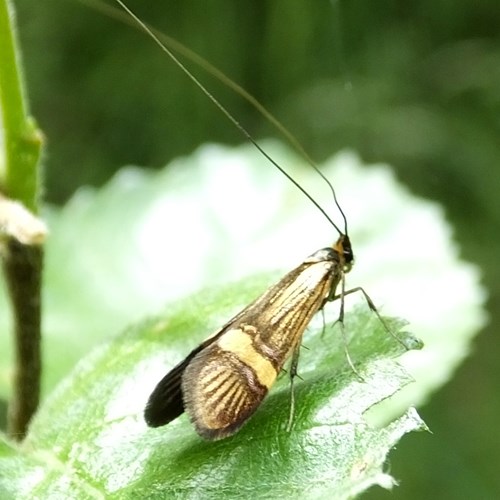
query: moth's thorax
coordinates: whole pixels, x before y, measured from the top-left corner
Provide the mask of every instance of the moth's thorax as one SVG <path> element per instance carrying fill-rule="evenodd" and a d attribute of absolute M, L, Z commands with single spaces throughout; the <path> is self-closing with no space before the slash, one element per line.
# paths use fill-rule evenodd
<path fill-rule="evenodd" d="M 330 263 L 337 267 L 344 273 L 346 273 L 350 271 L 354 262 L 354 257 L 349 237 L 346 235 L 341 235 L 334 245 L 318 250 L 308 257 L 304 262 L 306 264 L 310 264 L 324 262 Z"/>

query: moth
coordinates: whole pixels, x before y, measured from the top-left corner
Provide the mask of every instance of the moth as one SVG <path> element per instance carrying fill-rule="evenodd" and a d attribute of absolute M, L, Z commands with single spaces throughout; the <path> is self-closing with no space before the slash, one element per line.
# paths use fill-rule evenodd
<path fill-rule="evenodd" d="M 345 274 L 350 270 L 354 259 L 350 241 L 347 235 L 342 234 L 333 246 L 316 251 L 225 324 L 222 328 L 196 348 L 160 381 L 150 396 L 144 412 L 146 423 L 153 428 L 169 423 L 186 411 L 199 435 L 208 440 L 215 440 L 230 436 L 239 430 L 257 409 L 273 384 L 286 361 L 292 356 L 291 379 L 295 376 L 302 336 L 315 313 L 322 309 L 326 302 L 334 300 L 339 283 L 343 283 Z"/>
<path fill-rule="evenodd" d="M 116 0 L 138 25 L 174 62 L 257 149 L 260 153 L 313 203 L 340 235 L 333 246 L 316 251 L 231 319 L 213 335 L 197 347 L 182 361 L 163 377 L 151 394 L 145 408 L 144 417 L 147 424 L 152 427 L 164 426 L 186 412 L 193 423 L 199 435 L 208 440 L 220 439 L 233 435 L 253 415 L 267 394 L 287 360 L 291 357 L 290 379 L 292 384 L 289 429 L 293 415 L 293 380 L 296 375 L 300 347 L 303 335 L 312 318 L 329 301 L 341 299 L 339 322 L 343 329 L 344 298 L 347 294 L 360 291 L 387 331 L 393 335 L 377 311 L 370 298 L 361 287 L 345 291 L 345 274 L 350 271 L 354 261 L 351 243 L 347 233 L 347 220 L 338 202 L 333 187 L 322 173 L 299 147 L 303 155 L 331 189 L 334 201 L 344 221 L 344 232 L 340 229 L 311 195 L 276 162 L 267 153 L 247 131 L 197 79 L 147 25 L 120 0 Z M 347 361 L 356 374 L 355 369 L 345 347 Z M 340 284 L 340 294 L 336 294 Z"/>

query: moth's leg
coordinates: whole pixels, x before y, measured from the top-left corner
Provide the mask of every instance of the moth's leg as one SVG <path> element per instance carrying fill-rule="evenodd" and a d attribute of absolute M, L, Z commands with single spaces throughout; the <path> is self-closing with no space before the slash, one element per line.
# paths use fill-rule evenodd
<path fill-rule="evenodd" d="M 322 322 L 322 327 L 321 338 L 323 338 L 326 330 L 326 322 L 325 311 L 324 307 L 321 308 Z"/>
<path fill-rule="evenodd" d="M 345 296 L 352 291 L 345 291 L 345 279 L 342 275 L 341 286 L 341 292 L 339 295 L 335 295 L 328 300 L 332 301 L 340 298 L 340 308 L 339 315 L 335 323 L 339 322 L 341 333 L 344 349 L 345 356 L 349 366 L 356 375 L 361 381 L 365 380 L 355 367 L 353 362 L 349 353 L 347 339 L 345 331 L 344 321 L 345 307 Z"/>
<path fill-rule="evenodd" d="M 362 287 L 357 287 L 346 291 L 342 290 L 341 294 L 335 295 L 331 300 L 341 299 L 341 305 L 340 307 L 341 311 L 339 316 L 339 320 L 343 325 L 344 305 L 344 297 L 347 295 L 358 292 L 362 293 L 371 311 L 375 314 L 382 325 L 387 332 L 400 344 L 407 350 L 409 349 L 408 345 L 399 338 L 389 327 L 386 322 L 380 314 L 369 295 L 367 293 Z M 342 322 L 340 319 L 341 316 Z"/>
<path fill-rule="evenodd" d="M 286 430 L 290 432 L 292 427 L 294 415 L 295 407 L 294 384 L 294 380 L 296 376 L 298 376 L 297 370 L 298 366 L 301 345 L 299 341 L 293 350 L 290 368 L 290 410 L 288 422 Z"/>

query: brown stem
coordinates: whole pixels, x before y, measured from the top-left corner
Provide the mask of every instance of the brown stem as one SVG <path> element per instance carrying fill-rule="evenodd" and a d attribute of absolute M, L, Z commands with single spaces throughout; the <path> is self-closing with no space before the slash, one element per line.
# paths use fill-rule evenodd
<path fill-rule="evenodd" d="M 14 325 L 15 351 L 16 356 L 13 395 L 9 403 L 7 428 L 10 436 L 18 440 L 22 440 L 26 434 L 29 423 L 39 404 L 41 372 L 41 282 L 43 251 L 40 246 L 31 246 L 23 245 L 10 238 L 4 247 L 3 264 L 7 287 L 12 305 Z"/>

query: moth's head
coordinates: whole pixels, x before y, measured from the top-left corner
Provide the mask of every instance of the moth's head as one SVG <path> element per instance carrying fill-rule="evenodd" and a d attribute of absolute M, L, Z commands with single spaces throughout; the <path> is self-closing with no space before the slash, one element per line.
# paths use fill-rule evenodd
<path fill-rule="evenodd" d="M 333 249 L 337 252 L 341 259 L 343 270 L 346 273 L 350 271 L 354 262 L 354 257 L 350 240 L 347 235 L 342 234 L 333 246 Z"/>

